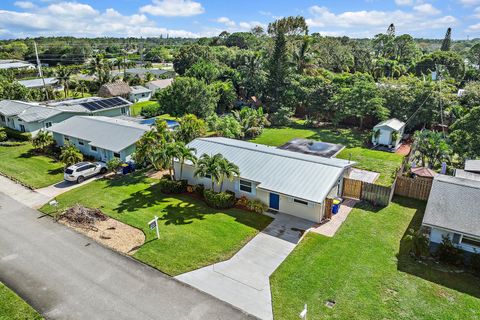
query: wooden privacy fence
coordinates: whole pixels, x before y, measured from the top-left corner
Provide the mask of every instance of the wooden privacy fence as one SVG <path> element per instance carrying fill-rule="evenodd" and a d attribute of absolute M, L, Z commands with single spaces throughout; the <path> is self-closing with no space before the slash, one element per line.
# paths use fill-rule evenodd
<path fill-rule="evenodd" d="M 416 177 L 417 178 L 413 178 L 402 176 L 398 176 L 395 183 L 394 187 L 396 196 L 398 195 L 420 200 L 428 200 L 428 199 L 433 182 L 433 179 Z"/>
<path fill-rule="evenodd" d="M 344 178 L 342 197 L 357 199 L 368 201 L 376 205 L 383 206 L 387 206 L 390 204 L 393 194 L 394 189 L 391 187 L 386 187 L 379 185 L 358 180 L 348 178 Z"/>

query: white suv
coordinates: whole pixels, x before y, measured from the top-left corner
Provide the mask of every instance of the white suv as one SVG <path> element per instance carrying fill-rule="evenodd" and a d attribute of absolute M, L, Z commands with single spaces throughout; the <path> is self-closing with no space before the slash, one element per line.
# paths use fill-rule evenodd
<path fill-rule="evenodd" d="M 87 178 L 94 176 L 100 173 L 102 174 L 107 172 L 107 165 L 103 162 L 97 162 L 93 163 L 89 162 L 81 162 L 67 168 L 64 172 L 64 179 L 67 181 L 81 183 Z"/>

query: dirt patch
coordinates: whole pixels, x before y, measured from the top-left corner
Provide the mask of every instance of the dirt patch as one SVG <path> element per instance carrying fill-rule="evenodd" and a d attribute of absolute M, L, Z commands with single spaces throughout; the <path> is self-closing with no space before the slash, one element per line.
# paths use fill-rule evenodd
<path fill-rule="evenodd" d="M 169 171 L 167 170 L 160 171 L 152 170 L 151 170 L 146 173 L 146 175 L 147 177 L 155 179 L 161 179 L 164 175 L 168 175 L 169 173 Z"/>
<path fill-rule="evenodd" d="M 129 255 L 133 255 L 145 241 L 145 236 L 142 231 L 114 219 L 108 218 L 103 221 L 98 220 L 87 226 L 83 226 L 76 223 L 73 223 L 64 218 L 60 218 L 58 221 L 63 224 L 112 249 Z"/>

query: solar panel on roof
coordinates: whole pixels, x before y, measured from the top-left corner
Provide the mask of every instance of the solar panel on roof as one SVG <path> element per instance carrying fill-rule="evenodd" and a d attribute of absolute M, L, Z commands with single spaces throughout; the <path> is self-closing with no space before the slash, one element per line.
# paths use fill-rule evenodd
<path fill-rule="evenodd" d="M 79 104 L 91 111 L 95 111 L 105 109 L 111 108 L 127 104 L 125 102 L 125 101 L 120 98 L 116 97 L 112 98 L 111 98 L 93 101 L 89 102 L 86 102 Z"/>

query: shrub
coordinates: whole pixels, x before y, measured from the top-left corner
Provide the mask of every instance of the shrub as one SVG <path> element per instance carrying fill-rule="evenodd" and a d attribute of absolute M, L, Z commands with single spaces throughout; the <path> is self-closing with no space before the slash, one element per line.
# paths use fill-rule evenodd
<path fill-rule="evenodd" d="M 216 191 L 206 189 L 205 191 L 204 189 L 204 198 L 207 205 L 213 208 L 220 209 L 224 209 L 231 208 L 234 206 L 235 202 L 235 195 L 234 193 L 230 191 L 222 192 L 214 192 Z"/>
<path fill-rule="evenodd" d="M 268 208 L 268 205 L 267 205 L 260 200 L 256 199 L 252 200 L 249 200 L 247 206 L 248 209 L 257 213 L 261 214 L 265 212 Z"/>
<path fill-rule="evenodd" d="M 156 117 L 157 116 L 162 114 L 162 110 L 159 104 L 152 104 L 142 107 L 140 114 L 145 117 L 148 118 Z"/>
<path fill-rule="evenodd" d="M 169 194 L 179 194 L 184 193 L 187 191 L 187 187 L 188 185 L 187 180 L 171 180 L 168 178 L 162 178 L 159 183 L 160 190 L 162 193 Z"/>
<path fill-rule="evenodd" d="M 32 138 L 30 133 L 17 131 L 7 127 L 4 127 L 3 130 L 6 134 L 9 139 L 20 141 L 30 141 L 31 139 Z"/>
<path fill-rule="evenodd" d="M 276 112 L 270 115 L 270 121 L 273 126 L 288 126 L 291 122 L 291 117 L 292 117 L 294 113 L 290 108 L 286 107 L 282 107 Z"/>
<path fill-rule="evenodd" d="M 204 195 L 204 191 L 205 189 L 203 184 L 198 184 L 193 187 L 195 193 L 200 196 L 203 197 Z"/>
<path fill-rule="evenodd" d="M 6 141 L 7 137 L 7 135 L 5 131 L 4 130 L 0 130 L 0 142 Z"/>
<path fill-rule="evenodd" d="M 118 158 L 115 157 L 111 159 L 107 162 L 107 168 L 109 172 L 114 172 L 116 175 L 122 165 L 122 161 Z"/>
<path fill-rule="evenodd" d="M 461 251 L 461 250 L 454 246 L 450 238 L 444 236 L 442 242 L 439 247 L 437 251 L 437 254 L 440 261 L 444 263 L 453 265 L 458 266 L 462 264 L 463 260 L 463 255 Z"/>

